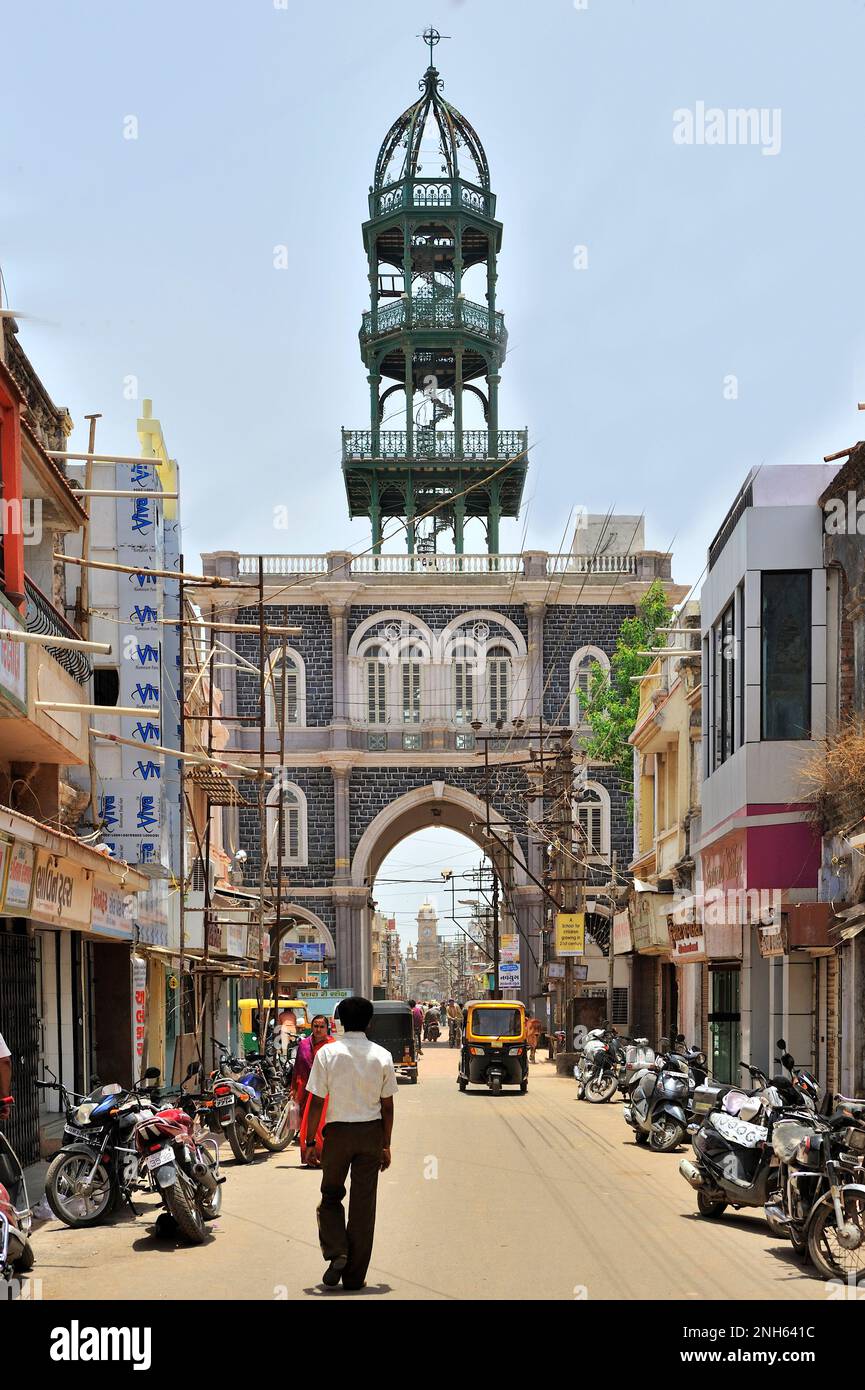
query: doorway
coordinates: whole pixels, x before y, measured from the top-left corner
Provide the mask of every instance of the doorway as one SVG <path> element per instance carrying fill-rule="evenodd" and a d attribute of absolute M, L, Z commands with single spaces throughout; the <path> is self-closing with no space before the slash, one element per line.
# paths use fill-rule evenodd
<path fill-rule="evenodd" d="M 710 968 L 709 1056 L 710 1073 L 716 1080 L 726 1084 L 737 1083 L 740 1079 L 740 970 L 726 967 Z"/>

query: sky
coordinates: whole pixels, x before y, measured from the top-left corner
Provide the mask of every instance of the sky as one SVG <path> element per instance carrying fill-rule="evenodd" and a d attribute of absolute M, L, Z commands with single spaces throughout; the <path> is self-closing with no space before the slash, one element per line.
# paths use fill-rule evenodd
<path fill-rule="evenodd" d="M 863 434 L 856 403 L 865 396 L 863 123 L 861 93 L 865 0 L 435 0 L 242 0 L 48 0 L 3 6 L 4 100 L 0 163 L 0 264 L 22 342 L 52 396 L 76 421 L 70 448 L 86 445 L 85 412 L 101 411 L 98 448 L 133 453 L 142 398 L 149 397 L 180 467 L 186 567 L 209 549 L 301 553 L 368 545 L 367 525 L 348 521 L 340 469 L 340 427 L 368 425 L 368 390 L 356 337 L 368 294 L 361 228 L 378 147 L 393 120 L 416 96 L 427 53 L 417 35 L 432 21 L 445 36 L 436 53 L 446 95 L 472 122 L 486 149 L 504 232 L 496 300 L 510 331 L 500 390 L 500 426 L 530 429 L 529 474 L 521 520 L 503 523 L 500 549 L 560 548 L 568 510 L 645 512 L 648 547 L 673 550 L 673 577 L 690 585 L 700 580 L 707 545 L 749 469 L 765 462 L 816 462 Z M 762 111 L 765 130 L 750 144 L 716 140 L 731 108 Z"/>

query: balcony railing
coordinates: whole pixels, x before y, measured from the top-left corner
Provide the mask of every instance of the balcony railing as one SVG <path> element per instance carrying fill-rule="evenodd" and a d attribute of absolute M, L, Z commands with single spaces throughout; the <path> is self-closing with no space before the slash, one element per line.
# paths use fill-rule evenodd
<path fill-rule="evenodd" d="M 468 574 L 491 573 L 519 573 L 522 567 L 522 556 L 518 554 L 495 555 L 487 554 L 468 555 L 442 554 L 423 555 L 393 554 L 377 555 L 367 554 L 353 558 L 351 569 L 352 574 L 369 574 L 373 573 L 390 574 Z"/>
<path fill-rule="evenodd" d="M 270 554 L 262 557 L 264 575 L 269 576 L 304 575 L 324 575 L 338 571 L 344 578 L 346 569 L 351 575 L 438 575 L 522 574 L 537 579 L 552 575 L 580 575 L 584 574 L 631 575 L 637 573 L 637 557 L 632 554 L 607 554 L 595 556 L 545 555 L 541 552 L 530 552 L 528 556 L 521 554 L 388 554 L 376 555 L 369 553 L 353 556 L 334 551 L 335 563 L 331 568 L 328 556 Z M 247 577 L 258 573 L 258 555 L 239 555 L 237 575 Z"/>
<path fill-rule="evenodd" d="M 486 217 L 493 217 L 495 213 L 495 196 L 474 185 L 459 179 L 428 179 L 415 181 L 409 180 L 391 185 L 370 196 L 370 217 L 386 216 L 405 209 L 418 208 L 456 208 Z"/>
<path fill-rule="evenodd" d="M 490 318 L 488 309 L 480 304 L 448 294 L 420 295 L 401 297 L 377 310 L 377 326 L 373 333 L 371 311 L 364 312 L 360 336 L 362 342 L 412 328 L 427 328 L 451 330 L 461 329 L 503 344 L 507 337 L 503 314 L 497 311 L 493 315 L 493 334 L 490 333 Z"/>
<path fill-rule="evenodd" d="M 25 580 L 26 607 L 25 620 L 27 631 L 52 636 L 80 639 L 80 634 L 53 605 L 40 589 L 28 576 Z M 85 685 L 92 675 L 92 666 L 85 653 L 73 648 L 54 648 L 46 645 L 45 649 L 78 684 Z"/>
<path fill-rule="evenodd" d="M 372 430 L 342 430 L 342 450 L 344 463 L 376 459 L 404 459 L 432 458 L 473 460 L 504 459 L 524 454 L 528 446 L 528 433 L 524 430 L 504 430 L 496 432 L 495 441 L 488 430 L 463 430 L 462 435 L 462 450 L 458 450 L 459 437 L 455 431 L 430 431 L 419 427 L 414 430 L 410 448 L 406 431 L 394 430 L 379 431 L 377 448 Z"/>
<path fill-rule="evenodd" d="M 593 555 L 562 555 L 550 556 L 547 561 L 547 574 L 576 573 L 623 574 L 636 573 L 636 557 L 632 554 L 619 554 L 612 553 Z"/>

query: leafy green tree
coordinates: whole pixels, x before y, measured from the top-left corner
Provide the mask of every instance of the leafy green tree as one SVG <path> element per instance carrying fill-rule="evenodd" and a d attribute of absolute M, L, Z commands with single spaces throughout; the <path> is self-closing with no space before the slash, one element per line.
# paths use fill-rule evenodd
<path fill-rule="evenodd" d="M 656 627 L 669 624 L 671 613 L 660 581 L 655 580 L 645 594 L 634 617 L 622 622 L 609 674 L 597 663 L 593 664 L 590 675 L 588 698 L 582 706 L 592 733 L 584 739 L 584 746 L 590 757 L 612 763 L 617 769 L 623 790 L 633 794 L 633 750 L 628 740 L 636 724 L 640 700 L 640 683 L 630 677 L 644 674 L 653 659 L 638 653 L 666 645 L 665 634 L 656 633 Z"/>

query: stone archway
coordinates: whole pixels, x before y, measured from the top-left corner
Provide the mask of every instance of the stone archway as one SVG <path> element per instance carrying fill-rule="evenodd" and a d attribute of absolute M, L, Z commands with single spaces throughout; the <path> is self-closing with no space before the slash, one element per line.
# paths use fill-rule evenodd
<path fill-rule="evenodd" d="M 498 812 L 491 811 L 490 824 L 495 834 L 513 848 L 515 857 L 486 835 L 486 807 L 483 800 L 464 789 L 436 779 L 396 798 L 370 822 L 357 844 L 351 863 L 351 886 L 335 899 L 337 906 L 338 959 L 347 961 L 350 975 L 341 982 L 351 983 L 359 990 L 368 989 L 371 976 L 371 931 L 369 895 L 384 858 L 403 840 L 418 830 L 437 824 L 462 833 L 488 855 L 500 880 L 519 904 L 529 882 L 522 863 L 523 855 L 513 828 Z"/>

